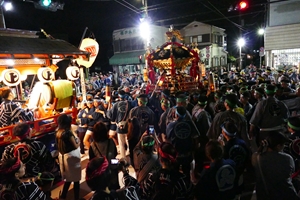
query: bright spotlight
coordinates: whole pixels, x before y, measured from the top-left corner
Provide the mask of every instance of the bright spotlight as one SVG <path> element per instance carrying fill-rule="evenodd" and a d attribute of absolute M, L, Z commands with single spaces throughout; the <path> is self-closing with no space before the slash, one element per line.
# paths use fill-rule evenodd
<path fill-rule="evenodd" d="M 142 38 L 147 39 L 149 38 L 149 30 L 150 32 L 149 24 L 148 20 L 144 19 L 145 20 L 141 20 L 141 23 L 139 28 L 140 30 L 140 34 Z"/>
<path fill-rule="evenodd" d="M 5 2 L 3 6 L 6 12 L 7 11 L 11 11 L 13 8 L 13 6 L 11 2 Z"/>
<path fill-rule="evenodd" d="M 260 35 L 263 35 L 264 33 L 264 29 L 262 28 L 261 27 L 258 31 L 259 36 Z"/>
<path fill-rule="evenodd" d="M 239 47 L 243 47 L 245 44 L 245 39 L 244 38 L 240 38 L 237 43 L 237 44 Z"/>

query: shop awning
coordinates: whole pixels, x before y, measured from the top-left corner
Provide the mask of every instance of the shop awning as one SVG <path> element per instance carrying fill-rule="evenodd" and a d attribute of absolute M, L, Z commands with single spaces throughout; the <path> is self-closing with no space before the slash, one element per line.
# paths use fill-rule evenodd
<path fill-rule="evenodd" d="M 0 59 L 31 59 L 35 58 L 50 59 L 54 59 L 70 57 L 76 58 L 81 57 L 88 60 L 89 54 L 88 52 L 79 50 L 78 48 L 67 42 L 63 40 L 53 39 L 28 38 L 21 37 L 0 36 Z"/>
<path fill-rule="evenodd" d="M 145 50 L 143 50 L 141 51 L 130 52 L 124 53 L 117 53 L 109 59 L 109 64 L 112 65 L 123 65 L 138 64 L 145 63 Z M 140 59 L 141 57 L 141 61 L 140 63 Z"/>

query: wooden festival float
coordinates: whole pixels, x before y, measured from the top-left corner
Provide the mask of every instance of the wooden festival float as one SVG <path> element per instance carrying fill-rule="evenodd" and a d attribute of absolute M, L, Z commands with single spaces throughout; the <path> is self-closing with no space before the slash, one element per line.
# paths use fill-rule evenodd
<path fill-rule="evenodd" d="M 35 139 L 43 140 L 48 148 L 53 147 L 55 129 L 57 128 L 57 118 L 63 113 L 71 115 L 75 121 L 77 114 L 77 109 L 75 106 L 76 93 L 73 81 L 79 78 L 79 67 L 75 66 L 70 66 L 66 68 L 66 75 L 68 80 L 55 80 L 55 71 L 60 69 L 56 64 L 63 60 L 77 59 L 88 60 L 90 52 L 80 50 L 74 46 L 62 40 L 52 39 L 42 39 L 37 37 L 37 32 L 16 30 L 0 30 L 0 68 L 1 80 L 4 85 L 0 90 L 6 87 L 10 88 L 16 93 L 18 98 L 16 101 L 22 102 L 23 109 L 31 109 L 35 108 L 35 121 L 29 122 L 33 128 L 31 136 Z M 0 128 L 0 152 L 2 152 L 5 146 L 18 140 L 12 133 L 13 124 L 11 126 Z M 33 79 L 31 85 L 33 86 L 29 99 L 26 100 L 22 99 L 22 82 L 33 75 Z M 34 84 L 36 77 L 39 80 Z M 47 137 L 51 134 L 51 139 Z"/>
<path fill-rule="evenodd" d="M 148 86 L 148 91 L 150 92 L 155 90 L 160 91 L 164 89 L 169 89 L 173 94 L 177 91 L 193 91 L 198 89 L 200 82 L 200 78 L 201 74 L 198 65 L 200 60 L 197 52 L 190 48 L 183 45 L 176 41 L 176 39 L 183 40 L 178 30 L 174 30 L 171 28 L 169 32 L 166 33 L 169 42 L 167 42 L 155 51 L 151 53 L 146 56 L 149 74 L 149 79 L 152 80 L 152 84 Z M 160 77 L 159 75 L 158 79 L 154 85 L 155 76 L 153 67 L 156 67 L 159 71 Z M 190 66 L 189 74 L 185 73 L 185 69 Z"/>

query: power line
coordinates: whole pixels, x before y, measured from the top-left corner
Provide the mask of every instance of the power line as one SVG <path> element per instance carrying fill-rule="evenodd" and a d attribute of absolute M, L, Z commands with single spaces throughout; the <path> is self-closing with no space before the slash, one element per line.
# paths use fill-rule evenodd
<path fill-rule="evenodd" d="M 162 22 L 174 20 L 179 19 L 190 17 L 191 16 L 181 16 L 183 17 L 172 18 L 160 20 L 155 21 L 157 22 Z M 203 23 L 215 21 L 222 20 L 225 18 L 221 17 L 223 18 L 217 18 L 205 20 L 198 20 Z M 256 11 L 254 12 L 243 14 L 242 13 L 241 16 L 243 16 L 250 15 L 258 13 L 261 13 L 265 11 Z M 166 25 L 167 26 L 171 25 L 178 26 L 184 26 L 190 23 L 190 22 L 186 23 L 172 24 Z M 227 17 L 228 18 L 232 18 L 239 17 L 240 15 L 236 15 Z M 198 14 L 193 14 L 193 16 L 200 15 Z"/>
<path fill-rule="evenodd" d="M 127 0 L 123 0 L 121 1 L 125 3 L 134 9 L 139 12 L 141 9 L 140 9 L 136 7 L 132 4 L 126 1 Z M 115 1 L 116 1 L 117 0 L 115 0 Z"/>
<path fill-rule="evenodd" d="M 113 0 L 123 6 L 136 13 L 138 13 L 140 12 L 124 4 L 117 0 Z"/>

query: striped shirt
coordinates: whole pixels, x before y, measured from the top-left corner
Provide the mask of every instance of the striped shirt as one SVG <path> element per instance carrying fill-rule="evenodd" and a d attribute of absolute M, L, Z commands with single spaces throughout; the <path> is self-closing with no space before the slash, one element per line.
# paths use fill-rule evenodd
<path fill-rule="evenodd" d="M 37 184 L 33 182 L 21 182 L 23 183 L 19 183 L 18 187 L 16 189 L 12 189 L 15 187 L 13 185 L 9 183 L 5 183 L 2 187 L 6 189 L 4 190 L 3 188 L 0 192 L 0 194 L 1 200 L 46 200 L 46 196 L 43 191 L 41 191 Z M 6 190 L 11 192 L 5 194 L 10 194 L 8 195 L 3 194 L 5 193 L 1 193 L 6 191 Z"/>
<path fill-rule="evenodd" d="M 15 102 L 13 102 L 9 100 L 5 100 L 1 103 L 0 108 L 0 127 L 5 127 L 10 125 L 15 124 L 19 122 L 19 120 L 26 121 L 32 121 L 34 120 L 34 116 L 32 111 L 27 111 L 23 109 Z"/>

